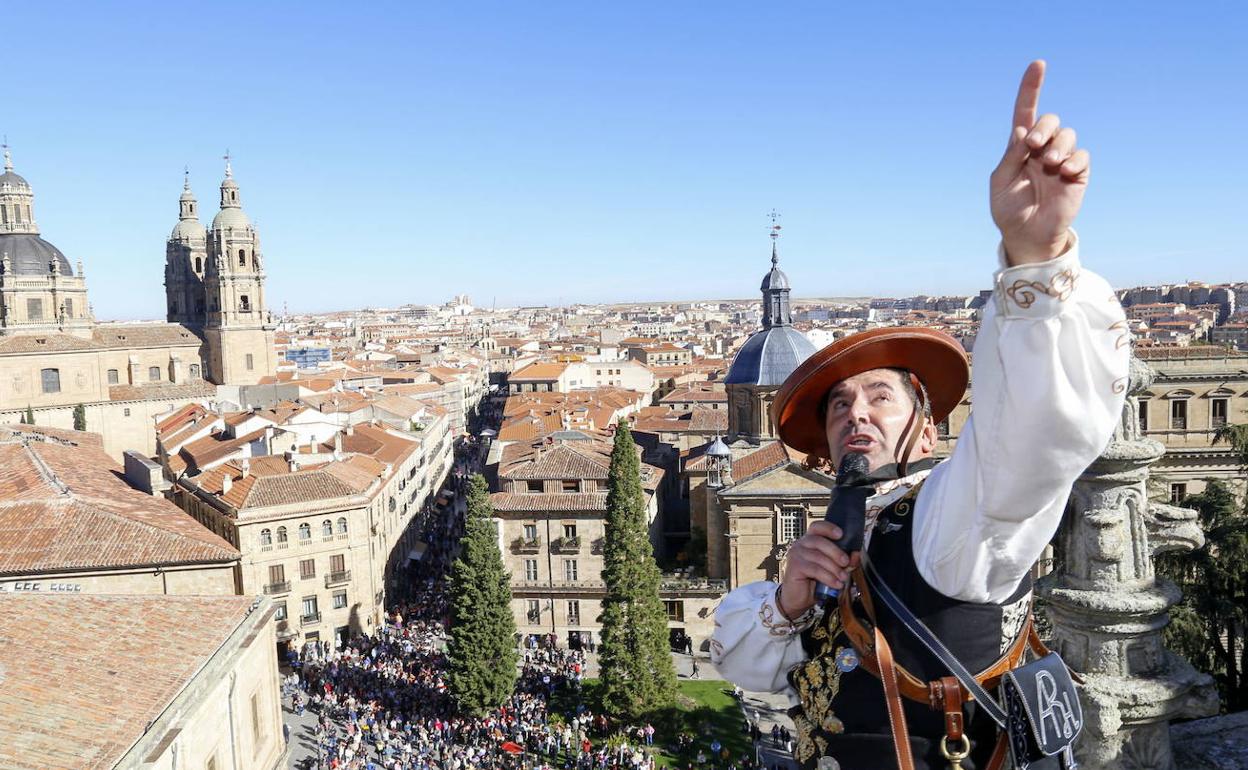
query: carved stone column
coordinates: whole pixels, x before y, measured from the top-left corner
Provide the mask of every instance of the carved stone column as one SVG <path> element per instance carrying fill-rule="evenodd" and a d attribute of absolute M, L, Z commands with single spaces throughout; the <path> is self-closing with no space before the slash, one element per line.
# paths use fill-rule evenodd
<path fill-rule="evenodd" d="M 1121 421 L 1108 447 L 1075 484 L 1057 542 L 1056 571 L 1039 581 L 1038 592 L 1047 602 L 1056 650 L 1087 680 L 1081 692 L 1086 724 L 1076 753 L 1084 769 L 1173 770 L 1168 722 L 1177 718 L 1193 718 L 1217 713 L 1218 702 L 1213 680 L 1162 647 L 1161 631 L 1169 621 L 1168 609 L 1181 599 L 1179 588 L 1154 574 L 1153 556 L 1157 553 L 1198 548 L 1205 540 L 1194 511 L 1150 502 L 1145 491 L 1150 468 L 1164 453 L 1163 445 L 1140 435 L 1137 394 L 1151 383 L 1155 372 L 1133 357 L 1128 386 L 1130 390 Z"/>

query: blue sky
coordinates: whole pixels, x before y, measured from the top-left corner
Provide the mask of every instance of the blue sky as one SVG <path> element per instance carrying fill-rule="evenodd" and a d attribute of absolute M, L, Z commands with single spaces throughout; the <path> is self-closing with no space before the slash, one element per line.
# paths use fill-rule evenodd
<path fill-rule="evenodd" d="M 1248 13 L 1232 3 L 599 3 L 64 3 L 7 4 L 4 15 L 0 132 L 8 135 L 18 170 L 35 186 L 37 217 L 45 237 L 86 267 L 91 298 L 100 319 L 161 316 L 164 242 L 174 224 L 185 165 L 207 222 L 216 210 L 225 149 L 231 149 L 245 209 L 261 229 L 271 308 L 309 311 L 443 301 L 462 291 L 484 306 L 753 296 L 767 267 L 767 211 L 782 212 L 781 260 L 799 296 L 968 293 L 988 286 L 996 240 L 986 201 L 987 178 L 1007 137 L 1016 82 L 1031 57 L 1050 61 L 1041 110 L 1059 112 L 1093 154 L 1092 184 L 1079 222 L 1086 264 L 1120 287 L 1144 282 L 1248 280 L 1248 218 L 1245 214 Z"/>

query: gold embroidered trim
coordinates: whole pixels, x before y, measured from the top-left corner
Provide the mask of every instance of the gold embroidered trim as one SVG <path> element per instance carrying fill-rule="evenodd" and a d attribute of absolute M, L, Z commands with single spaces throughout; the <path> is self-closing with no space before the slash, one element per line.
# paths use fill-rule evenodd
<path fill-rule="evenodd" d="M 1121 320 L 1108 327 L 1108 331 L 1120 331 L 1123 333 L 1115 340 L 1115 349 L 1120 349 L 1126 345 L 1130 344 L 1132 336 L 1126 320 Z"/>
<path fill-rule="evenodd" d="M 1115 395 L 1123 393 L 1127 386 L 1129 378 L 1127 377 L 1122 377 L 1114 381 L 1112 387 L 1112 391 Z"/>
<path fill-rule="evenodd" d="M 1022 309 L 1030 308 L 1035 302 L 1040 293 L 1052 297 L 1058 301 L 1065 301 L 1070 297 L 1076 286 L 1079 274 L 1074 269 L 1066 269 L 1052 276 L 1047 284 L 1037 281 L 1018 279 L 1012 285 L 1005 289 L 1005 294 Z"/>

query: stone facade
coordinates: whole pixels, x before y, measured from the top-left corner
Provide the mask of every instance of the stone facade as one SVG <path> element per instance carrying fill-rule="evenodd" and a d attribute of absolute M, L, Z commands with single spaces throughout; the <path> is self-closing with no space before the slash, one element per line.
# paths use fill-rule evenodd
<path fill-rule="evenodd" d="M 1131 393 L 1110 445 L 1074 485 L 1067 517 L 1058 533 L 1056 569 L 1037 584 L 1053 628 L 1054 647 L 1086 681 L 1080 692 L 1086 722 L 1076 750 L 1081 766 L 1093 770 L 1171 770 L 1175 767 L 1171 750 L 1169 721 L 1215 714 L 1219 705 L 1213 681 L 1163 647 L 1161 632 L 1169 620 L 1168 609 L 1181 599 L 1176 585 L 1155 575 L 1152 555 L 1161 551 L 1189 550 L 1202 544 L 1204 536 L 1194 512 L 1149 501 L 1146 493 L 1149 467 L 1163 457 L 1164 446 L 1140 433 L 1138 396 L 1154 385 L 1152 371 L 1133 358 L 1130 382 Z"/>

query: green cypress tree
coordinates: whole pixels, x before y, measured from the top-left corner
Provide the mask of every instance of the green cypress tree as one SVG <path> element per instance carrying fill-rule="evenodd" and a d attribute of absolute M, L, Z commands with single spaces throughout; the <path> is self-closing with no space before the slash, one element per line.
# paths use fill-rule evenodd
<path fill-rule="evenodd" d="M 86 412 L 84 404 L 77 404 L 73 411 L 73 424 L 74 430 L 81 431 L 87 431 Z"/>
<path fill-rule="evenodd" d="M 33 413 L 33 409 L 29 404 L 26 412 L 21 422 L 27 425 L 35 425 L 35 418 Z"/>
<path fill-rule="evenodd" d="M 601 618 L 600 672 L 604 708 L 617 717 L 631 719 L 672 704 L 676 694 L 676 676 L 670 650 L 666 614 L 659 594 L 661 575 L 649 540 L 638 454 L 628 426 L 622 422 L 617 427 L 609 468 L 603 577 L 606 587 Z"/>
<path fill-rule="evenodd" d="M 493 512 L 485 479 L 478 473 L 472 477 L 467 488 L 467 521 L 460 554 L 452 566 L 451 581 L 451 626 L 447 649 L 450 690 L 461 712 L 475 716 L 482 716 L 499 707 L 512 694 L 517 676 L 518 654 L 515 639 L 516 630 L 510 607 L 511 594 L 508 575 L 505 571 L 492 518 Z"/>

